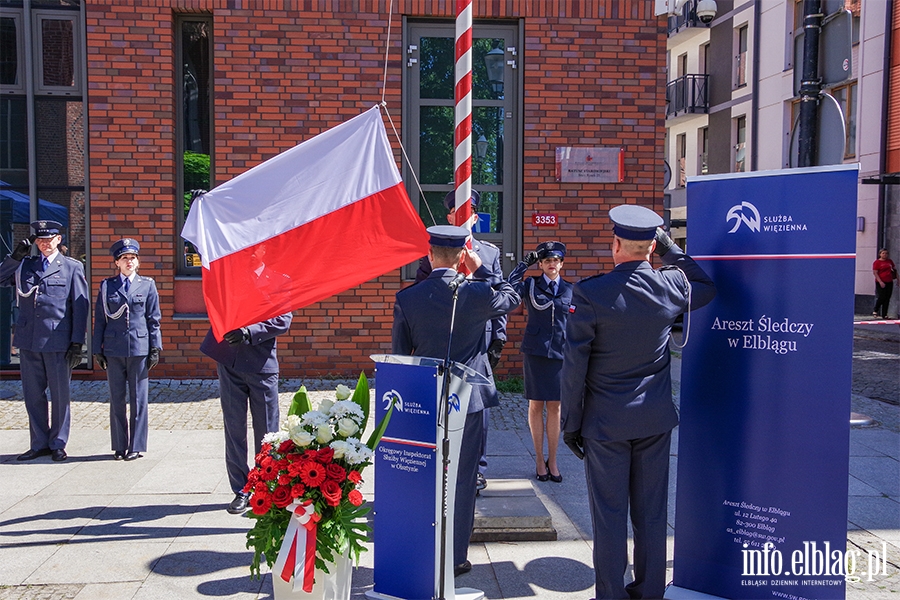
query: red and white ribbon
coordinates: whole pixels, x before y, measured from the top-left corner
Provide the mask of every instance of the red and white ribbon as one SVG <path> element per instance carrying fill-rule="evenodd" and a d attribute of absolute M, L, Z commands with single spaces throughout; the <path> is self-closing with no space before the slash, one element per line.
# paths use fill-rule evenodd
<path fill-rule="evenodd" d="M 472 0 L 456 0 L 455 48 L 455 94 L 454 174 L 455 192 L 455 224 L 471 230 L 470 218 L 472 213 L 470 199 L 471 191 L 472 77 Z"/>
<path fill-rule="evenodd" d="M 313 517 L 315 510 L 314 506 L 310 500 L 301 502 L 295 499 L 286 509 L 292 513 L 282 546 L 279 551 L 273 570 L 286 582 L 290 582 L 293 576 L 293 590 L 298 592 L 301 588 L 305 593 L 311 593 L 314 584 L 317 525 Z"/>

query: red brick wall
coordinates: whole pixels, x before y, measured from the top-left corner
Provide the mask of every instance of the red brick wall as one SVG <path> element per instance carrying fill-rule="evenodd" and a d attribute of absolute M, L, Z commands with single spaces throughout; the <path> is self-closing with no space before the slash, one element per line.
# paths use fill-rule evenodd
<path fill-rule="evenodd" d="M 176 282 L 174 277 L 178 246 L 175 192 L 174 19 L 179 12 L 204 12 L 213 14 L 215 77 L 215 183 L 220 183 L 381 101 L 384 49 L 388 21 L 387 2 L 372 0 L 146 0 L 130 2 L 87 3 L 90 152 L 89 157 L 93 290 L 109 272 L 108 246 L 123 235 L 138 237 L 142 246 L 142 274 L 156 277 L 163 310 L 164 353 L 155 377 L 214 377 L 213 363 L 196 351 L 208 325 L 204 321 L 174 320 Z M 621 202 L 639 202 L 661 210 L 665 44 L 664 21 L 652 15 L 652 1 L 588 0 L 474 0 L 474 19 L 517 19 L 524 23 L 525 39 L 520 42 L 524 78 L 523 219 L 525 249 L 547 238 L 560 238 L 569 248 L 564 276 L 572 280 L 611 268 L 607 208 Z M 296 313 L 291 333 L 278 340 L 283 376 L 346 375 L 372 369 L 368 354 L 389 352 L 393 295 L 404 285 L 398 270 Z M 555 147 L 579 145 L 624 146 L 626 182 L 617 184 L 559 184 L 554 179 Z M 386 100 L 396 124 L 401 127 L 402 16 L 453 18 L 454 3 L 447 0 L 398 0 L 394 2 Z M 512 317 L 506 372 L 518 373 L 517 341 L 521 338 L 523 316 Z M 562 222 L 558 231 L 531 228 L 531 212 L 557 212 Z M 299 249 L 298 260 L 328 260 Z M 401 154 L 391 134 L 398 162 Z"/>

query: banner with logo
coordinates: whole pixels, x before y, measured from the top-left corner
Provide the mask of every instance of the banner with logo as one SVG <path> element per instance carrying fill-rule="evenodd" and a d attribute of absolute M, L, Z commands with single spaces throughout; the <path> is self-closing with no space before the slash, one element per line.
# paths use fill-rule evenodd
<path fill-rule="evenodd" d="M 394 408 L 389 425 L 376 451 L 375 460 L 375 501 L 373 533 L 374 553 L 374 592 L 366 592 L 369 598 L 423 599 L 437 597 L 438 565 L 440 555 L 441 489 L 441 440 L 444 432 L 438 418 L 442 387 L 440 361 L 436 359 L 390 355 L 372 356 L 377 361 L 375 398 L 377 403 L 375 422 L 379 422 L 393 403 Z M 445 597 L 453 597 L 452 541 L 456 468 L 471 386 L 455 374 L 451 374 L 449 395 L 450 457 L 451 464 L 448 470 L 447 553 L 445 564 Z M 451 372 L 467 370 L 464 365 L 455 365 Z"/>
<path fill-rule="evenodd" d="M 688 178 L 687 186 L 688 250 L 717 284 L 716 300 L 691 315 L 689 342 L 683 352 L 675 529 L 674 586 L 726 598 L 843 598 L 848 565 L 846 550 L 850 405 L 857 184 L 857 165 L 837 166 Z"/>

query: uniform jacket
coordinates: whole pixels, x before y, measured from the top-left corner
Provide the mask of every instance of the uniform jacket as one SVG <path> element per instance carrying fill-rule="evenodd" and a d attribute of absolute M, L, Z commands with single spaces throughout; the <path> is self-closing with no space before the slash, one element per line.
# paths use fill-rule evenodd
<path fill-rule="evenodd" d="M 472 236 L 472 248 L 481 259 L 484 272 L 480 277 L 485 278 L 492 286 L 503 280 L 500 257 L 501 253 L 498 247 L 488 242 L 477 240 Z M 507 322 L 506 314 L 488 321 L 486 329 L 486 343 L 490 344 L 494 339 L 499 339 L 505 342 L 507 338 L 506 326 Z M 433 269 L 426 255 L 420 260 L 415 282 L 421 282 L 428 277 Z"/>
<path fill-rule="evenodd" d="M 148 355 L 150 348 L 162 349 L 160 326 L 161 315 L 157 290 L 153 279 L 136 274 L 127 294 L 124 289 L 122 278 L 118 275 L 105 279 L 100 288 L 95 305 L 94 323 L 92 351 L 107 356 L 128 357 Z M 119 318 L 111 317 L 121 311 Z"/>
<path fill-rule="evenodd" d="M 292 313 L 287 313 L 274 318 L 247 326 L 251 337 L 250 341 L 235 345 L 230 345 L 227 341 L 217 342 L 210 328 L 200 347 L 201 351 L 219 363 L 235 371 L 245 373 L 279 373 L 279 368 L 276 352 L 276 337 L 289 331 L 292 320 Z"/>
<path fill-rule="evenodd" d="M 528 266 L 521 262 L 510 274 L 509 281 L 515 288 L 527 308 L 527 322 L 520 349 L 521 353 L 562 360 L 564 347 L 566 322 L 572 298 L 573 285 L 559 277 L 556 295 L 551 293 L 543 274 L 521 279 Z"/>
<path fill-rule="evenodd" d="M 567 321 L 567 335 L 561 379 L 561 423 L 564 432 L 580 431 L 584 438 L 612 441 L 630 440 L 664 433 L 677 425 L 678 419 L 672 399 L 668 341 L 671 327 L 677 316 L 688 310 L 688 286 L 685 275 L 690 282 L 692 309 L 704 306 L 715 297 L 715 285 L 699 266 L 679 249 L 673 248 L 662 257 L 664 264 L 679 267 L 654 270 L 646 260 L 618 264 L 611 273 L 583 280 L 574 286 L 572 308 Z"/>
<path fill-rule="evenodd" d="M 46 270 L 42 270 L 42 256 L 29 256 L 20 262 L 7 257 L 0 266 L 0 287 L 16 287 L 16 273 L 21 263 L 18 309 L 14 343 L 18 348 L 36 352 L 66 352 L 71 343 L 85 344 L 90 305 L 87 284 L 82 263 L 59 253 Z"/>
<path fill-rule="evenodd" d="M 498 404 L 498 399 L 486 353 L 484 331 L 486 321 L 504 315 L 519 305 L 520 298 L 511 285 L 503 281 L 496 283 L 494 289 L 485 281 L 467 281 L 459 287 L 457 308 L 450 354 L 451 360 L 465 364 L 490 380 L 490 386 L 473 386 L 468 412 L 473 413 Z M 452 307 L 452 293 L 447 285 L 457 275 L 455 270 L 445 269 L 433 272 L 424 280 L 397 293 L 394 309 L 392 336 L 392 352 L 396 354 L 432 357 L 441 360 L 446 359 Z M 485 276 L 483 265 L 475 274 L 476 279 Z"/>

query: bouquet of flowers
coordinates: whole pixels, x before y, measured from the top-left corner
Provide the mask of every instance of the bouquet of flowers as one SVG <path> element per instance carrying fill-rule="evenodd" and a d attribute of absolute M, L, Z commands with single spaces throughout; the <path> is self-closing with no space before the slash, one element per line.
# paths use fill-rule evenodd
<path fill-rule="evenodd" d="M 334 401 L 325 399 L 313 411 L 305 385 L 295 394 L 290 410 L 279 431 L 267 433 L 244 491 L 250 494 L 251 517 L 256 522 L 247 535 L 247 547 L 255 550 L 250 575 L 259 578 L 262 555 L 271 569 L 281 549 L 293 517 L 300 516 L 305 527 L 315 539 L 315 568 L 328 573 L 327 563 L 335 563 L 335 555 L 341 555 L 348 550 L 357 563 L 369 528 L 364 519 L 369 510 L 360 491 L 363 469 L 372 463 L 375 448 L 387 426 L 391 411 L 383 418 L 365 444 L 359 440 L 369 415 L 369 386 L 363 372 L 353 393 L 344 384 L 337 387 Z M 312 557 L 306 554 L 307 567 L 312 568 Z M 295 551 L 284 550 L 285 556 Z"/>

